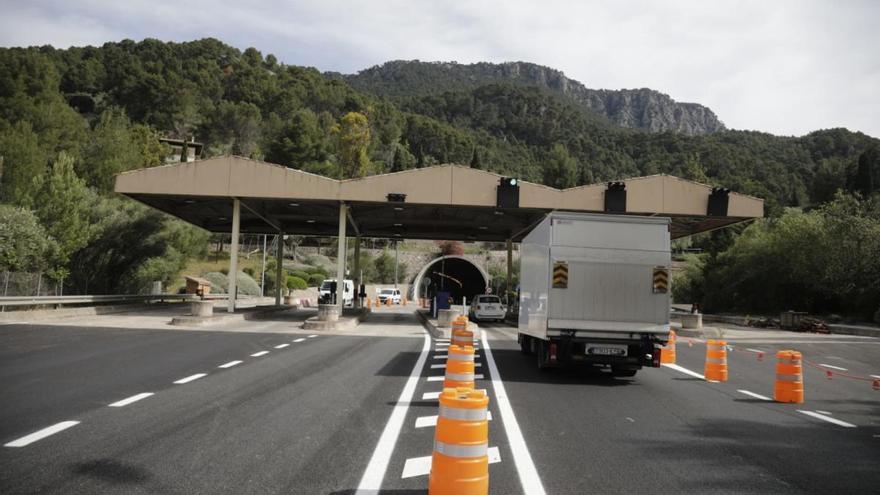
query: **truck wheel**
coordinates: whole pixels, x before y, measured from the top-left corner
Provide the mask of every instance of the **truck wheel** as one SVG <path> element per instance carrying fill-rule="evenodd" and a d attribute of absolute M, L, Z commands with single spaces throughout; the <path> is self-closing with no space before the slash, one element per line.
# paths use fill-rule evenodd
<path fill-rule="evenodd" d="M 520 343 L 521 353 L 525 355 L 530 355 L 533 353 L 532 348 L 531 337 L 526 335 L 520 334 Z"/>
<path fill-rule="evenodd" d="M 612 376 L 617 377 L 633 377 L 637 374 L 638 370 L 636 369 L 623 369 L 612 367 L 611 372 L 612 372 Z"/>

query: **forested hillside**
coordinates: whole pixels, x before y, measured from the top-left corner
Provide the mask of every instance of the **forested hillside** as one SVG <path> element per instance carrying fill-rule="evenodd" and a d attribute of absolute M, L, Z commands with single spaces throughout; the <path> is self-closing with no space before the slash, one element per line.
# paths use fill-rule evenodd
<path fill-rule="evenodd" d="M 676 102 L 667 95 L 648 88 L 611 90 L 605 89 L 588 89 L 581 82 L 568 78 L 561 72 L 548 67 L 523 62 L 459 64 L 451 62 L 392 61 L 344 77 L 356 88 L 387 97 L 423 96 L 450 91 L 466 90 L 489 84 L 508 84 L 545 89 L 622 127 L 657 132 L 668 131 L 690 135 L 707 134 L 724 130 L 724 126 L 711 110 L 699 104 Z"/>
<path fill-rule="evenodd" d="M 511 81 L 509 77 L 482 78 L 440 77 L 432 86 L 422 78 L 381 79 L 381 91 L 357 78 L 321 74 L 315 69 L 283 64 L 253 48 L 242 51 L 211 39 L 182 43 L 122 41 L 101 46 L 61 50 L 50 47 L 0 49 L 0 198 L 5 228 L 0 270 L 42 272 L 65 281 L 69 290 L 94 293 L 141 289 L 149 280 L 167 280 L 178 272 L 187 258 L 204 252 L 208 234 L 112 195 L 113 175 L 124 170 L 160 165 L 167 152 L 158 137 L 193 138 L 205 144 L 204 155 L 239 154 L 334 177 L 353 177 L 443 163 L 460 163 L 561 187 L 657 173 L 668 173 L 766 198 L 768 215 L 779 216 L 785 206 L 813 207 L 831 200 L 839 189 L 870 196 L 880 178 L 876 147 L 879 140 L 844 129 L 821 130 L 799 138 L 714 128 L 705 135 L 634 130 L 608 112 L 597 112 L 576 97 L 572 80 L 552 82 L 545 70 L 543 83 L 531 85 L 534 73 Z"/>

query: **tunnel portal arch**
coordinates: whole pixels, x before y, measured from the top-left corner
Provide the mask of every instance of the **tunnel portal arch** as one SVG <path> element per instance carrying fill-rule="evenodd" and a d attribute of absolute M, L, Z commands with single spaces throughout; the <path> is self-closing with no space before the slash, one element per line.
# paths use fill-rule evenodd
<path fill-rule="evenodd" d="M 489 275 L 482 267 L 470 260 L 460 255 L 445 255 L 429 261 L 418 273 L 413 281 L 412 290 L 413 299 L 432 296 L 435 290 L 444 290 L 449 292 L 456 304 L 460 304 L 465 296 L 468 302 L 472 300 L 475 295 L 484 294 L 489 286 Z M 430 279 L 430 283 L 427 287 L 422 283 L 426 279 Z"/>

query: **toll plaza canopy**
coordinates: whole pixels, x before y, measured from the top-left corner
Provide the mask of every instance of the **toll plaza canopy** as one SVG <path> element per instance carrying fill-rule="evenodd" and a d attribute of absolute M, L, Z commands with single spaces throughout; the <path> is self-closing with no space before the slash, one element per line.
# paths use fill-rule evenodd
<path fill-rule="evenodd" d="M 234 202 L 241 205 L 239 230 L 244 233 L 337 236 L 341 211 L 345 212 L 348 226 L 360 237 L 497 241 L 519 241 L 549 212 L 555 210 L 671 217 L 671 234 L 674 239 L 763 216 L 763 200 L 667 175 L 654 175 L 561 190 L 459 165 L 441 165 L 349 180 L 336 180 L 282 166 L 235 156 L 225 156 L 204 160 L 130 171 L 117 175 L 115 191 L 212 232 L 233 231 Z"/>

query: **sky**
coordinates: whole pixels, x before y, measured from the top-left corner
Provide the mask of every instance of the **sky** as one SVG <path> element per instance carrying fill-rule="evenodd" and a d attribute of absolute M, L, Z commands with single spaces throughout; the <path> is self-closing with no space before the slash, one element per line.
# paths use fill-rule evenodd
<path fill-rule="evenodd" d="M 592 89 L 651 88 L 666 93 L 678 101 L 699 103 L 710 107 L 729 128 L 757 130 L 782 135 L 802 135 L 817 129 L 845 127 L 880 138 L 880 0 L 709 0 L 507 1 L 379 0 L 370 1 L 306 0 L 189 0 L 185 2 L 162 0 L 0 0 L 0 46 L 52 45 L 59 48 L 101 44 L 122 39 L 180 41 L 212 37 L 243 50 L 252 46 L 286 64 L 313 66 L 321 70 L 351 73 L 391 60 L 456 61 L 460 63 L 526 61 L 555 68 Z"/>

